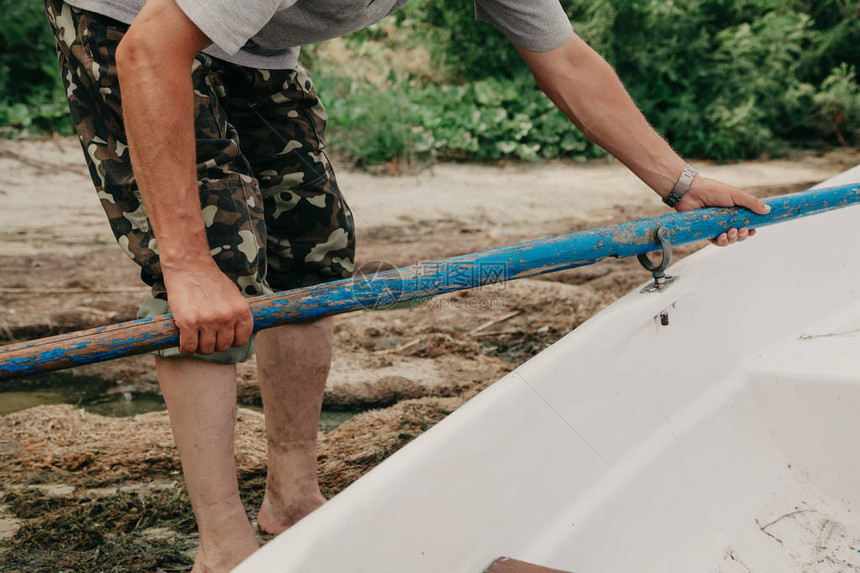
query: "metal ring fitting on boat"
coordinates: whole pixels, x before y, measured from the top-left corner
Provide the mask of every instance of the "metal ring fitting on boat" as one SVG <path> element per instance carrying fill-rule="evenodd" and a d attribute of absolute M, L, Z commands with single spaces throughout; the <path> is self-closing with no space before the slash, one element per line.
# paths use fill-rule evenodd
<path fill-rule="evenodd" d="M 661 292 L 667 288 L 670 284 L 676 280 L 676 277 L 667 276 L 664 272 L 671 262 L 672 258 L 672 247 L 670 239 L 671 235 L 669 229 L 664 226 L 660 226 L 654 233 L 654 241 L 661 246 L 661 259 L 658 265 L 652 262 L 647 253 L 637 255 L 637 258 L 643 267 L 651 272 L 655 282 L 640 291 L 644 293 L 657 292 Z"/>
<path fill-rule="evenodd" d="M 663 271 L 667 268 L 671 262 L 672 256 L 672 248 L 670 240 L 671 235 L 669 231 L 665 226 L 660 226 L 655 233 L 655 242 L 661 246 L 662 252 L 662 256 L 659 264 L 653 263 L 646 253 L 637 255 L 637 259 L 644 268 L 652 272 L 656 279 L 658 274 L 663 275 Z"/>

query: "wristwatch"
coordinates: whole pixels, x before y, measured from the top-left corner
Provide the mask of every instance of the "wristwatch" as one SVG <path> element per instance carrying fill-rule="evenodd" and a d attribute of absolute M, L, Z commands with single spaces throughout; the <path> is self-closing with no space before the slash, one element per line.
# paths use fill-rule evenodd
<path fill-rule="evenodd" d="M 663 202 L 670 207 L 674 208 L 682 198 L 690 189 L 692 182 L 698 173 L 696 169 L 687 163 L 681 175 L 675 183 L 667 197 L 663 198 Z"/>

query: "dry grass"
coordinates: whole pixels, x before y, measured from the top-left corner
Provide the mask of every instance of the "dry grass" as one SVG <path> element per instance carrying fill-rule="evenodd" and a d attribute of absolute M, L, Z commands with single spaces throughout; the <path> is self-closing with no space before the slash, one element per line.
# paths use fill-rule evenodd
<path fill-rule="evenodd" d="M 50 571 L 75 570 L 84 563 L 88 569 L 113 571 L 188 570 L 196 543 L 193 516 L 182 482 L 178 457 L 172 441 L 167 413 L 157 412 L 124 419 L 98 416 L 68 405 L 42 406 L 0 418 L 0 435 L 5 436 L 0 451 L 5 492 L 0 508 L 17 520 L 18 529 L 0 548 L 0 571 Z M 423 432 L 447 416 L 479 390 L 476 386 L 455 397 L 433 397 L 402 401 L 391 407 L 365 412 L 319 440 L 319 480 L 325 496 L 333 496 Z M 250 515 L 254 517 L 265 488 L 265 434 L 262 414 L 240 408 L 236 434 L 241 493 Z M 35 486 L 34 482 L 60 483 L 63 487 Z M 175 481 L 152 482 L 161 476 Z"/>
<path fill-rule="evenodd" d="M 5 459 L 2 463 L 6 484 L 30 480 L 33 475 L 41 475 L 43 481 L 60 481 L 74 484 L 95 483 L 103 484 L 121 480 L 151 479 L 157 476 L 176 476 L 181 469 L 177 452 L 173 443 L 167 412 L 154 412 L 127 418 L 112 418 L 89 413 L 69 405 L 39 406 L 0 418 L 0 431 L 5 437 L 3 442 Z M 327 495 L 334 495 L 401 447 L 444 418 L 480 389 L 472 388 L 455 397 L 430 397 L 400 401 L 394 406 L 362 413 L 331 433 L 321 435 L 318 454 L 320 478 Z M 266 441 L 263 414 L 240 408 L 236 428 L 237 467 L 242 475 L 254 475 L 264 470 Z"/>
<path fill-rule="evenodd" d="M 0 418 L 0 431 L 6 440 L 14 443 L 15 453 L 2 464 L 7 471 L 18 469 L 66 474 L 73 472 L 79 476 L 96 475 L 104 477 L 114 475 L 128 479 L 169 473 L 180 470 L 179 458 L 174 445 L 166 411 L 143 414 L 128 418 L 112 418 L 89 413 L 69 405 L 39 406 Z M 240 467 L 262 467 L 265 459 L 264 423 L 262 414 L 247 410 L 240 410 L 237 425 L 237 461 Z"/>

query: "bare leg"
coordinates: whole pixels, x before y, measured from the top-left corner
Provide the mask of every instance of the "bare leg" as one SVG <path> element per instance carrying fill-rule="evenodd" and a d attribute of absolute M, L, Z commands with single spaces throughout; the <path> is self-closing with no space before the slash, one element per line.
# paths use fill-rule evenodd
<path fill-rule="evenodd" d="M 234 430 L 236 411 L 236 375 L 234 366 L 209 363 L 188 359 L 157 359 L 156 362 L 160 386 L 168 407 L 173 434 L 180 456 L 187 489 L 197 521 L 200 537 L 200 546 L 193 573 L 229 571 L 258 548 L 256 538 L 239 497 L 234 452 Z"/>
<path fill-rule="evenodd" d="M 262 400 L 265 413 L 268 442 L 268 464 L 266 492 L 258 517 L 258 525 L 264 532 L 280 533 L 325 502 L 319 488 L 317 477 L 317 434 L 323 394 L 331 361 L 332 319 L 326 318 L 315 322 L 284 326 L 261 332 L 257 337 L 257 358 Z"/>

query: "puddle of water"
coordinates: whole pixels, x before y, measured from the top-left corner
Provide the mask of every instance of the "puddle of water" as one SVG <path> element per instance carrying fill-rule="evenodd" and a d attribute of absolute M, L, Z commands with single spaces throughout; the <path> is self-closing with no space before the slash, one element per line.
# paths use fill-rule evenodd
<path fill-rule="evenodd" d="M 329 411 L 323 410 L 320 419 L 319 428 L 323 433 L 327 433 L 337 428 L 351 419 L 360 412 L 356 411 Z"/>
<path fill-rule="evenodd" d="M 118 386 L 116 382 L 97 377 L 75 375 L 67 373 L 53 373 L 5 382 L 0 393 L 0 415 L 4 415 L 17 411 L 40 405 L 69 404 L 81 407 L 90 412 L 119 417 L 134 415 L 164 408 L 164 402 L 159 394 L 137 390 L 130 386 Z"/>
<path fill-rule="evenodd" d="M 319 423 L 319 430 L 325 434 L 344 424 L 362 411 L 358 410 L 322 410 Z M 262 413 L 264 409 L 260 406 L 252 405 L 242 405 L 242 407 Z"/>
<path fill-rule="evenodd" d="M 117 417 L 127 417 L 143 413 L 166 409 L 162 396 L 157 393 L 141 391 L 129 386 L 119 387 L 116 382 L 97 377 L 75 375 L 64 372 L 59 372 L 6 382 L 0 394 L 0 416 L 41 405 L 71 404 L 82 408 L 86 411 L 101 415 Z M 319 428 L 323 432 L 328 432 L 343 424 L 360 412 L 354 411 L 324 411 L 321 416 Z M 251 406 L 258 411 L 263 409 Z"/>

